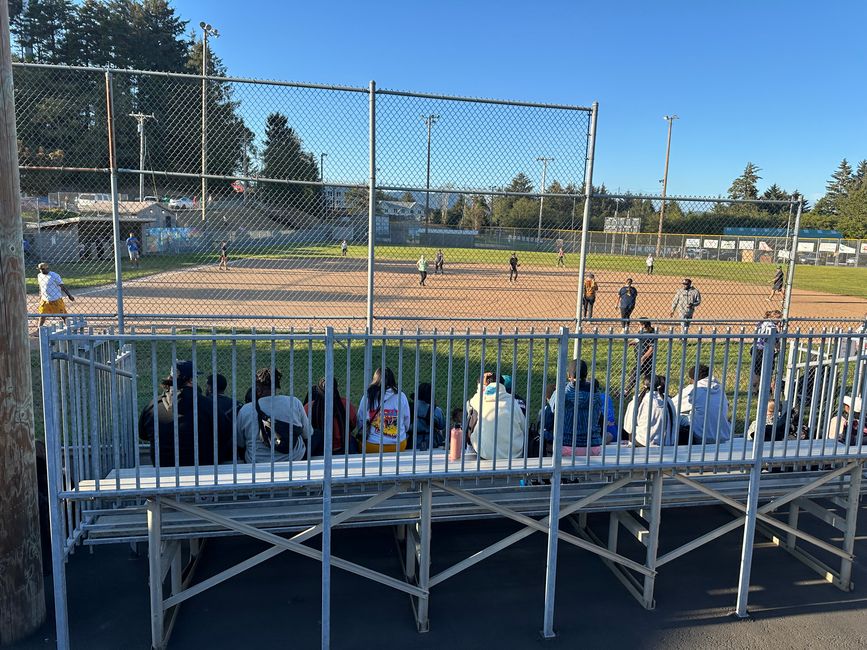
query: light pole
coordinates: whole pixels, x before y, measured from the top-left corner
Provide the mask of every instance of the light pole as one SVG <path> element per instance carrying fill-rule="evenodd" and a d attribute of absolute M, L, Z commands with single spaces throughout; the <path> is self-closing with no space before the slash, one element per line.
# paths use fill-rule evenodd
<path fill-rule="evenodd" d="M 201 99 L 202 106 L 201 131 L 201 194 L 200 198 L 201 216 L 203 222 L 206 218 L 207 187 L 208 185 L 206 176 L 207 172 L 207 85 L 208 57 L 208 36 L 211 35 L 215 38 L 219 37 L 219 31 L 211 25 L 203 21 L 199 23 L 203 33 L 202 66 L 202 76 Z"/>
<path fill-rule="evenodd" d="M 542 221 L 544 200 L 544 196 L 546 185 L 546 175 L 548 163 L 554 161 L 554 157 L 537 157 L 536 160 L 542 162 L 541 191 L 540 198 L 539 216 L 537 234 L 537 241 L 541 243 L 541 237 Z"/>
<path fill-rule="evenodd" d="M 144 172 L 145 134 L 144 123 L 146 119 L 155 119 L 154 114 L 144 114 L 140 112 L 138 113 L 130 113 L 129 116 L 137 120 L 140 139 L 139 173 L 140 174 L 139 193 L 139 202 L 143 202 L 144 180 Z"/>
<path fill-rule="evenodd" d="M 426 177 L 426 190 L 425 213 L 425 235 L 428 232 L 429 218 L 430 174 L 431 142 L 431 130 L 433 125 L 439 119 L 439 115 L 430 114 L 426 116 L 420 116 L 427 128 L 427 154 Z"/>
<path fill-rule="evenodd" d="M 662 200 L 659 220 L 657 240 L 655 250 L 655 257 L 659 257 L 661 248 L 666 195 L 670 153 L 670 148 L 672 128 L 674 120 L 679 119 L 678 115 L 667 115 L 663 117 L 668 123 L 668 129 L 666 153 L 662 192 Z"/>

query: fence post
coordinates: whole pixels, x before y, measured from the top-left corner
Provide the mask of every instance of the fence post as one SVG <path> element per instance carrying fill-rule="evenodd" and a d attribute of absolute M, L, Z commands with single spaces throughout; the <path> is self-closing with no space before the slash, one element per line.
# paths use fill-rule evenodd
<path fill-rule="evenodd" d="M 735 616 L 746 619 L 749 615 L 747 609 L 751 567 L 755 534 L 762 464 L 764 437 L 761 426 L 753 439 L 753 454 L 745 516 L 744 530 Z M 765 422 L 775 355 L 772 352 L 775 348 L 779 334 L 772 333 L 766 337 L 765 347 L 766 353 L 763 358 L 756 410 L 756 418 L 758 422 Z"/>
<path fill-rule="evenodd" d="M 366 328 L 368 336 L 365 341 L 364 359 L 365 381 L 370 377 L 371 367 L 372 341 L 374 314 L 374 292 L 376 217 L 376 82 L 372 79 L 369 84 L 369 171 L 368 226 L 367 291 L 366 322 Z"/>
<path fill-rule="evenodd" d="M 545 598 L 542 637 L 550 640 L 556 636 L 553 625 L 556 584 L 557 557 L 560 510 L 560 489 L 562 466 L 563 415 L 565 400 L 565 379 L 568 357 L 569 329 L 564 326 L 560 330 L 557 366 L 555 419 L 553 437 L 553 462 L 549 510 L 548 543 L 546 561 L 546 575 Z"/>
<path fill-rule="evenodd" d="M 580 334 L 582 322 L 582 307 L 584 274 L 586 270 L 586 264 L 590 210 L 591 206 L 591 195 L 593 191 L 593 170 L 598 110 L 598 101 L 592 104 L 590 125 L 588 134 L 587 153 L 587 159 L 585 169 L 585 201 L 582 222 L 581 247 L 579 261 L 579 272 L 576 305 L 576 332 Z M 577 357 L 580 339 L 576 338 L 574 345 L 574 353 Z"/>
<path fill-rule="evenodd" d="M 120 333 L 124 333 L 124 307 L 122 277 L 122 259 L 120 249 L 121 235 L 119 213 L 118 178 L 116 152 L 114 108 L 113 99 L 113 79 L 111 71 L 105 71 L 107 124 L 108 147 L 111 185 L 112 219 L 113 247 L 117 308 L 118 329 Z"/>
<path fill-rule="evenodd" d="M 782 314 L 784 328 L 787 327 L 791 303 L 791 297 L 793 286 L 799 237 L 799 233 L 803 206 L 803 197 L 798 195 L 797 200 L 798 200 L 793 233 L 791 243 L 791 248 L 789 254 L 789 261 L 783 305 Z"/>
<path fill-rule="evenodd" d="M 321 597 L 321 647 L 326 650 L 330 647 L 330 583 L 331 535 L 332 481 L 333 409 L 334 397 L 332 387 L 334 383 L 334 329 L 327 326 L 325 344 L 325 384 L 328 388 L 325 392 L 325 416 L 323 453 L 324 457 L 322 499 L 322 531 L 321 548 L 322 554 Z"/>

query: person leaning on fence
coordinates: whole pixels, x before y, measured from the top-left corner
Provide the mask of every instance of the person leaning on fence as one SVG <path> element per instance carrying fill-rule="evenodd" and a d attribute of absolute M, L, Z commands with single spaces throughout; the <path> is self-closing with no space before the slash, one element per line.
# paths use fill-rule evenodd
<path fill-rule="evenodd" d="M 857 445 L 867 441 L 867 416 L 865 420 L 863 427 L 859 427 L 862 414 L 863 402 L 861 398 L 856 396 L 846 395 L 842 401 L 841 415 L 832 417 L 828 425 L 827 437 L 847 445 Z"/>
<path fill-rule="evenodd" d="M 765 312 L 765 318 L 757 325 L 756 332 L 757 335 L 754 341 L 752 349 L 753 366 L 752 367 L 752 383 L 754 388 L 758 387 L 759 383 L 768 336 L 779 333 L 782 317 L 782 313 L 778 310 L 770 310 Z M 774 357 L 776 362 L 776 357 L 779 352 L 780 339 L 777 339 L 774 346 L 773 351 Z"/>
<path fill-rule="evenodd" d="M 674 404 L 667 394 L 665 378 L 660 376 L 652 377 L 646 373 L 642 378 L 642 386 L 640 391 L 628 404 L 625 412 L 623 426 L 635 446 L 645 447 L 650 446 L 664 446 L 677 444 L 679 424 Z"/>
<path fill-rule="evenodd" d="M 414 438 L 412 446 L 416 449 L 424 451 L 431 447 L 436 448 L 443 447 L 445 442 L 445 431 L 446 423 L 444 413 L 439 406 L 432 407 L 432 388 L 430 383 L 423 382 L 419 384 L 418 388 L 413 398 L 412 408 L 415 421 Z"/>
<path fill-rule="evenodd" d="M 481 458 L 487 460 L 495 458 L 500 459 L 523 457 L 526 428 L 526 419 L 519 405 L 515 399 L 497 379 L 493 372 L 484 372 L 482 379 L 482 384 L 477 386 L 477 391 L 467 402 L 468 423 L 467 427 L 471 444 Z"/>
<path fill-rule="evenodd" d="M 224 414 L 218 411 L 215 418 L 212 407 L 214 402 L 202 394 L 195 382 L 192 361 L 178 361 L 173 372 L 162 382 L 163 392 L 156 402 L 151 401 L 142 411 L 139 418 L 139 434 L 142 439 L 150 442 L 150 451 L 152 462 L 159 460 L 159 467 L 174 467 L 176 463 L 180 466 L 194 466 L 196 462 L 196 448 L 198 448 L 198 462 L 200 466 L 231 462 L 233 457 L 233 442 L 231 426 Z M 216 434 L 218 458 L 214 458 L 214 438 Z M 175 420 L 177 420 L 177 450 L 175 446 Z"/>
<path fill-rule="evenodd" d="M 601 453 L 603 441 L 603 426 L 606 420 L 606 408 L 604 391 L 594 389 L 595 385 L 587 381 L 588 369 L 585 361 L 572 360 L 567 367 L 567 382 L 564 392 L 564 407 L 562 417 L 562 456 L 585 456 L 588 452 L 588 431 L 589 433 L 589 455 L 595 455 Z M 556 414 L 556 401 L 545 406 L 545 422 L 546 436 L 553 435 Z"/>
<path fill-rule="evenodd" d="M 217 410 L 225 416 L 231 424 L 232 414 L 236 409 L 236 402 L 230 397 L 224 394 L 227 387 L 227 379 L 221 374 L 216 374 L 216 392 Z M 213 388 L 214 380 L 214 375 L 209 374 L 206 379 L 206 383 L 204 391 L 205 396 L 213 403 L 214 392 Z"/>
<path fill-rule="evenodd" d="M 688 330 L 690 322 L 694 315 L 695 310 L 701 303 L 701 295 L 698 289 L 693 286 L 690 278 L 684 278 L 681 288 L 676 291 L 672 302 L 670 316 L 671 317 L 677 316 L 682 322 L 683 330 Z"/>
<path fill-rule="evenodd" d="M 72 303 L 75 299 L 66 287 L 58 274 L 50 270 L 47 263 L 43 262 L 37 266 L 39 273 L 37 278 L 40 294 L 40 302 L 38 306 L 38 312 L 40 316 L 38 323 L 39 328 L 44 325 L 47 315 L 56 315 L 65 321 L 67 311 L 63 299 L 64 293 Z"/>
<path fill-rule="evenodd" d="M 333 422 L 332 449 L 334 453 L 341 453 L 345 452 L 344 443 L 348 444 L 348 453 L 357 453 L 358 449 L 357 441 L 349 434 L 357 428 L 357 408 L 345 398 L 340 395 L 337 379 L 334 378 L 332 387 L 333 397 Z M 312 386 L 312 394 L 306 397 L 304 401 L 304 409 L 309 418 L 313 431 L 312 442 L 312 455 L 317 456 L 324 453 L 326 379 L 322 376 L 316 386 Z"/>
<path fill-rule="evenodd" d="M 392 452 L 407 449 L 407 433 L 411 425 L 410 405 L 406 394 L 399 390 L 393 371 L 386 367 L 384 372 L 378 368 L 374 373 L 370 383 L 360 401 L 358 409 L 361 416 L 362 442 L 366 453 Z"/>
<path fill-rule="evenodd" d="M 593 273 L 588 273 L 583 283 L 582 306 L 584 318 L 589 319 L 593 317 L 593 310 L 598 290 L 598 286 Z"/>
<path fill-rule="evenodd" d="M 724 389 L 716 379 L 711 377 L 708 366 L 702 364 L 690 367 L 687 373 L 691 383 L 684 387 L 674 402 L 679 405 L 681 413 L 680 427 L 685 437 L 680 437 L 680 444 L 687 444 L 689 440 L 688 431 L 691 426 L 693 443 L 721 443 L 731 439 L 731 425 L 728 419 L 728 402 Z"/>
<path fill-rule="evenodd" d="M 312 428 L 301 401 L 295 396 L 278 394 L 283 374 L 275 368 L 273 376 L 270 367 L 259 368 L 255 376 L 255 398 L 241 408 L 237 417 L 238 446 L 245 448 L 245 459 L 247 463 L 270 463 L 273 445 L 275 462 L 296 461 L 305 458 L 312 435 Z"/>

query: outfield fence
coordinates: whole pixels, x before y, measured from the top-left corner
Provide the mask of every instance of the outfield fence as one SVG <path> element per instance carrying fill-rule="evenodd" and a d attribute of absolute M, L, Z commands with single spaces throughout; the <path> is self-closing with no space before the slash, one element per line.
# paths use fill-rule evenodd
<path fill-rule="evenodd" d="M 757 321 L 768 307 L 766 299 L 777 264 L 785 269 L 784 291 L 773 298 L 788 318 L 795 264 L 864 266 L 863 243 L 797 240 L 799 200 L 741 201 L 708 198 L 613 195 L 592 190 L 596 108 L 449 96 L 358 87 L 113 69 L 96 69 L 21 63 L 14 66 L 16 102 L 30 313 L 37 312 L 36 262 L 47 261 L 78 298 L 69 308 L 82 317 L 113 313 L 119 324 L 158 322 L 171 315 L 203 321 L 246 315 L 248 324 L 323 328 L 326 324 L 397 328 L 416 321 L 430 329 L 464 322 L 477 331 L 487 324 L 524 327 L 530 323 L 581 325 L 581 284 L 584 272 L 596 273 L 606 305 L 596 318 L 616 318 L 615 295 L 628 275 L 637 281 L 647 317 L 662 319 L 681 276 L 702 278 L 707 319 Z M 656 278 L 637 279 L 650 252 L 657 258 Z M 517 254 L 520 283 L 510 283 L 509 257 Z M 430 279 L 421 287 L 417 268 L 424 253 Z M 758 228 L 755 235 L 727 234 L 726 228 Z M 443 251 L 443 277 L 438 278 L 437 250 Z M 229 270 L 218 265 L 225 245 Z"/>

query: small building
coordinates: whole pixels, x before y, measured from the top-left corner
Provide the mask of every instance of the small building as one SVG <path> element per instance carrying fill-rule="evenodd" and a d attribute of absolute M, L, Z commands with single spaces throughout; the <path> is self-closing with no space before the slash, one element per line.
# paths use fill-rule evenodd
<path fill-rule="evenodd" d="M 74 263 L 85 261 L 113 260 L 113 227 L 111 215 L 88 215 L 48 221 L 26 223 L 25 237 L 28 241 L 30 255 L 36 259 L 52 263 Z M 134 234 L 144 243 L 147 229 L 153 226 L 156 220 L 154 217 L 127 214 L 120 215 L 121 241 L 117 244 L 125 249 L 123 242 L 130 233 Z"/>

